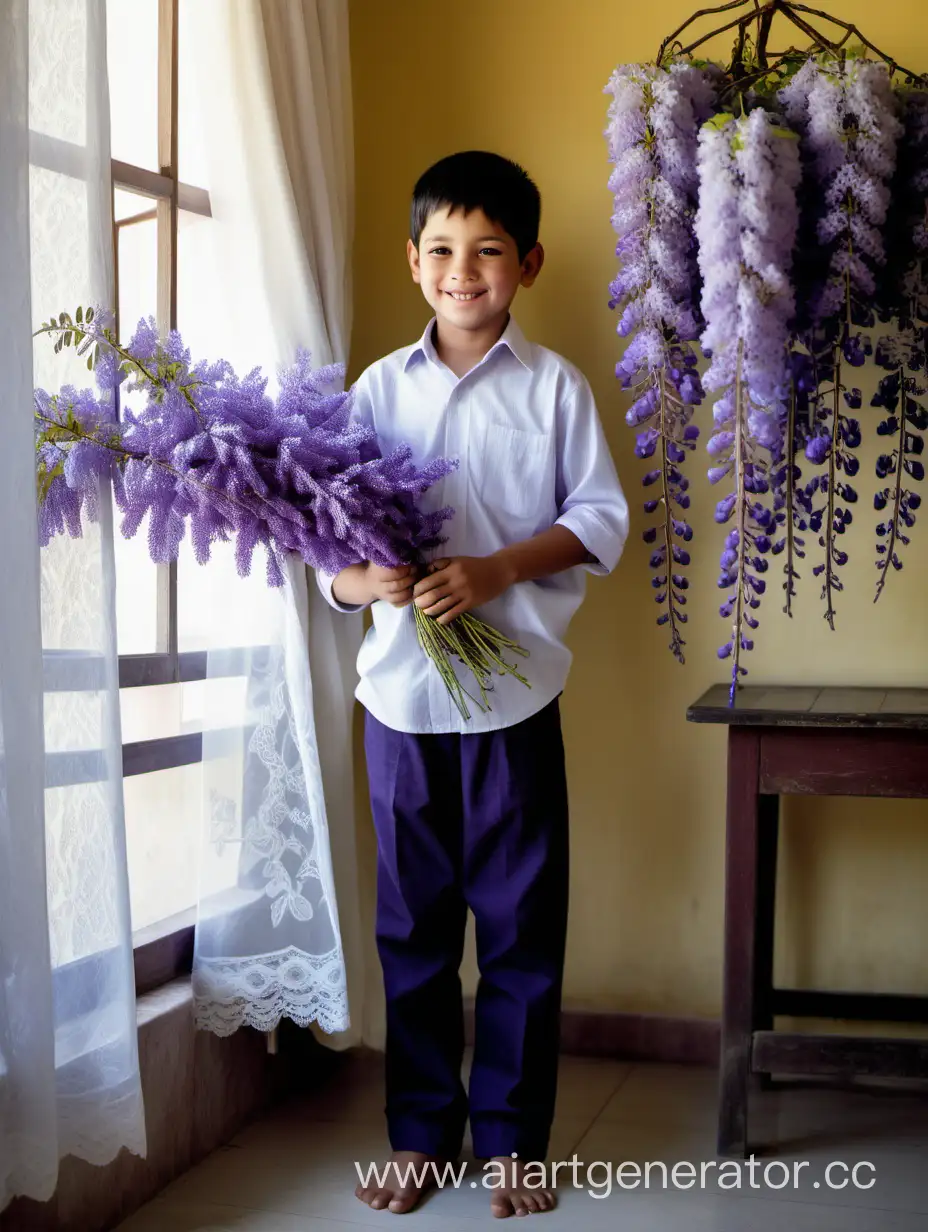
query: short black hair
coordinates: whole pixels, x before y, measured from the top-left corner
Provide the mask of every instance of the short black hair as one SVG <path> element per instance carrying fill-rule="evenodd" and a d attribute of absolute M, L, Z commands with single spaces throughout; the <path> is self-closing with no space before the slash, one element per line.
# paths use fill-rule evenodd
<path fill-rule="evenodd" d="M 428 169 L 418 180 L 413 191 L 410 219 L 410 239 L 418 247 L 423 228 L 437 209 L 461 210 L 466 214 L 480 208 L 489 219 L 499 224 L 516 242 L 520 261 L 534 248 L 538 240 L 541 206 L 539 189 L 521 166 L 497 154 L 483 151 L 466 151 L 447 156 Z"/>

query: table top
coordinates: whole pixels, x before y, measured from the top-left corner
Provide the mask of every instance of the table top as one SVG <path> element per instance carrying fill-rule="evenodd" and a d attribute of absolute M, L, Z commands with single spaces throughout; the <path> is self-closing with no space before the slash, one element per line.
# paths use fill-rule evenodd
<path fill-rule="evenodd" d="M 928 688 L 880 688 L 752 685 L 739 688 L 734 707 L 729 706 L 729 686 L 720 684 L 712 687 L 687 710 L 687 718 L 690 722 L 735 725 L 811 727 L 888 728 L 928 731 Z"/>

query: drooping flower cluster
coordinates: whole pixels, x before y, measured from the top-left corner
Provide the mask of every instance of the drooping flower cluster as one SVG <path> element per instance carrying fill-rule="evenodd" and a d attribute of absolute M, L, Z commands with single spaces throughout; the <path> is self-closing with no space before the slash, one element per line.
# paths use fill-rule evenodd
<path fill-rule="evenodd" d="M 880 268 L 885 264 L 884 226 L 890 201 L 890 181 L 896 165 L 896 148 L 901 130 L 891 83 L 886 66 L 862 59 L 839 60 L 817 58 L 808 60 L 776 97 L 790 122 L 803 139 L 808 174 L 814 179 L 814 191 L 806 194 L 806 206 L 813 211 L 817 249 L 814 270 L 816 277 L 805 307 L 812 328 L 838 336 L 848 361 L 858 367 L 869 340 L 854 328 L 872 325 L 872 307 Z"/>
<path fill-rule="evenodd" d="M 36 453 L 39 506 L 39 536 L 41 545 L 46 546 L 56 534 L 67 533 L 74 538 L 81 537 L 83 516 L 94 522 L 99 518 L 99 477 L 116 478 L 121 448 L 121 432 L 116 421 L 115 402 L 105 389 L 98 399 L 90 389 L 79 390 L 69 384 L 52 396 L 39 388 L 35 393 Z"/>
<path fill-rule="evenodd" d="M 649 493 L 644 510 L 660 517 L 643 535 L 653 549 L 650 559 L 657 602 L 663 609 L 657 623 L 669 626 L 671 651 L 682 661 L 684 641 L 680 627 L 685 621 L 687 548 L 693 532 L 684 515 L 690 503 L 682 463 L 699 435 L 691 415 L 703 396 L 692 344 L 700 332 L 699 274 L 691 229 L 698 184 L 695 157 L 698 126 L 712 111 L 714 92 L 710 76 L 690 64 L 677 64 L 667 70 L 653 66 L 630 66 L 616 71 L 605 92 L 612 94 L 606 135 L 614 170 L 610 183 L 614 193 L 613 225 L 620 238 L 616 250 L 622 267 L 611 285 L 611 306 L 621 310 L 618 333 L 631 339 L 616 370 L 625 388 L 634 390 L 635 400 L 625 419 L 637 431 L 636 456 L 645 459 L 659 455 L 660 467 L 647 472 L 642 482 L 648 487 L 660 480 L 657 497 Z"/>
<path fill-rule="evenodd" d="M 898 171 L 890 222 L 889 305 L 883 317 L 897 320 L 899 329 L 880 338 L 876 346 L 875 361 L 888 372 L 881 380 L 871 404 L 886 411 L 876 431 L 894 442 L 891 452 L 879 455 L 876 466 L 877 479 L 891 481 L 874 494 L 875 510 L 888 516 L 877 524 L 877 600 L 883 592 L 890 568 L 897 570 L 902 567 L 898 548 L 908 545 L 921 497 L 911 484 L 924 479 L 924 434 L 928 426 L 928 201 L 928 90 L 909 90 L 903 97 L 903 137 L 899 148 Z"/>
<path fill-rule="evenodd" d="M 341 367 L 313 369 L 307 353 L 281 375 L 280 395 L 273 400 L 258 369 L 240 380 L 226 361 L 194 367 L 180 337 L 173 333 L 162 345 L 154 321 L 140 323 L 118 373 L 104 356 L 115 353 L 103 326 L 91 323 L 81 344 L 100 347 L 101 361 L 97 366 L 103 397 L 66 388 L 54 396 L 38 390 L 35 399 L 40 492 L 40 533 L 43 544 L 60 531 L 81 535 L 81 510 L 94 514 L 99 477 L 112 478 L 124 536 L 133 537 L 147 519 L 150 554 L 155 562 L 173 561 L 188 533 L 198 562 L 208 561 L 213 541 L 234 539 L 238 571 L 247 576 L 256 546 L 265 547 L 269 583 L 283 584 L 283 556 L 293 551 L 311 566 L 333 574 L 354 563 L 369 560 L 386 567 L 414 561 L 441 542 L 441 526 L 452 510 L 424 513 L 419 498 L 453 466 L 442 459 L 419 469 L 406 446 L 381 457 L 373 430 L 351 420 L 351 393 L 340 391 Z M 140 412 L 127 407 L 118 423 L 112 410 L 112 386 L 120 376 L 123 392 L 144 397 Z"/>
<path fill-rule="evenodd" d="M 858 492 L 848 481 L 860 468 L 854 452 L 861 440 L 859 421 L 844 414 L 842 404 L 853 411 L 861 406 L 861 392 L 843 384 L 843 364 L 860 367 L 874 351 L 867 329 L 873 324 L 880 272 L 887 260 L 883 234 L 891 197 L 890 182 L 896 166 L 896 149 L 901 129 L 887 67 L 864 60 L 813 60 L 808 60 L 778 96 L 783 109 L 804 139 L 808 172 L 817 190 L 806 197 L 815 214 L 814 234 L 817 244 L 811 265 L 803 342 L 816 360 L 822 383 L 816 392 L 806 458 L 815 465 L 825 465 L 824 472 L 813 477 L 804 489 L 812 507 L 809 523 L 824 551 L 824 560 L 812 572 L 822 577 L 826 620 L 834 627 L 834 596 L 844 588 L 838 572 L 849 556 L 836 542 L 852 522 Z"/>
<path fill-rule="evenodd" d="M 790 274 L 798 217 L 797 191 L 800 175 L 798 144 L 793 133 L 775 125 L 766 111 L 758 109 L 739 119 L 723 114 L 703 126 L 699 140 L 700 207 L 695 221 L 703 279 L 704 351 L 712 357 L 705 379 L 706 388 L 719 392 L 713 411 L 715 430 L 708 447 L 714 462 L 709 474 L 712 483 L 733 479 L 734 491 L 717 504 L 716 521 L 734 524 L 726 537 L 718 586 L 730 591 L 719 612 L 732 622 L 732 636 L 719 651 L 720 657 L 732 657 L 732 694 L 744 669 L 740 662 L 741 652 L 752 649 L 753 641 L 746 631 L 757 628 L 756 610 L 766 587 L 765 575 L 784 498 L 779 494 L 772 508 L 760 498 L 770 493 L 772 469 L 783 460 L 790 390 L 788 352 L 789 326 L 795 309 Z"/>

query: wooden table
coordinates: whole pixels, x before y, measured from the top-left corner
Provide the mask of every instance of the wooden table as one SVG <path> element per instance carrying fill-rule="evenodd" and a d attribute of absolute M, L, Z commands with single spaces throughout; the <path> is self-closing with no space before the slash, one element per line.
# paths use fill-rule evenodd
<path fill-rule="evenodd" d="M 728 738 L 724 976 L 718 1127 L 718 1154 L 745 1157 L 748 1152 L 748 1096 L 753 1074 L 828 1075 L 846 1077 L 859 1074 L 928 1079 L 928 1039 L 881 1038 L 773 1031 L 775 1015 L 872 1021 L 928 1023 L 928 997 L 773 988 L 773 949 L 779 803 L 780 795 L 857 796 L 928 798 L 928 689 L 883 689 L 749 686 L 740 690 L 734 708 L 728 706 L 728 686 L 715 686 L 687 711 L 690 722 L 727 724 Z"/>

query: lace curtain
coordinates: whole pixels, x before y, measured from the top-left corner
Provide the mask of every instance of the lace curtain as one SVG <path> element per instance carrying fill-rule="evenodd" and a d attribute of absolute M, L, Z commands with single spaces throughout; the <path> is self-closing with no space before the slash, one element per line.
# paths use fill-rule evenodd
<path fill-rule="evenodd" d="M 31 415 L 33 382 L 55 390 L 68 382 L 86 385 L 90 375 L 73 354 L 54 355 L 52 340 L 30 338 L 33 326 L 66 308 L 110 301 L 112 275 L 104 0 L 7 0 L 0 56 L 0 265 L 4 272 L 0 312 L 5 349 L 0 495 L 3 505 L 2 575 L 10 581 L 0 613 L 0 710 L 3 732 L 0 765 L 0 1208 L 16 1193 L 44 1200 L 54 1192 L 59 1158 L 69 1153 L 99 1165 L 111 1161 L 122 1147 L 145 1154 L 144 1120 L 139 1075 L 123 812 L 115 634 L 113 546 L 109 493 L 101 493 L 101 519 L 80 540 L 60 539 L 39 555 L 35 530 L 35 467 Z"/>
<path fill-rule="evenodd" d="M 219 638 L 209 654 L 204 768 L 206 815 L 194 972 L 197 1024 L 223 1035 L 245 1023 L 269 1031 L 284 1017 L 331 1034 L 349 1032 L 348 979 L 356 1022 L 359 931 L 355 878 L 350 690 L 361 620 L 348 620 L 336 629 L 329 609 L 310 608 L 317 591 L 298 562 L 292 562 L 283 591 L 269 591 L 256 561 L 255 578 L 241 583 L 226 564 L 221 587 L 213 570 L 210 602 L 247 606 L 250 613 L 246 662 L 231 664 L 228 639 Z M 344 358 L 348 330 L 348 253 L 351 152 L 346 2 L 329 0 L 265 6 L 254 0 L 202 0 L 188 13 L 189 32 L 199 49 L 201 104 L 213 218 L 198 254 L 212 301 L 193 350 L 226 355 L 240 371 L 259 364 L 270 373 L 305 346 L 318 364 Z M 291 172 L 292 143 L 302 141 L 313 173 L 303 182 Z M 231 670 L 244 674 L 244 688 L 235 693 L 228 681 Z M 271 66 L 270 55 L 282 41 L 289 58 Z M 210 623 L 222 630 L 222 611 L 218 607 Z M 353 1043 L 358 1027 L 338 1040 Z M 294 107 L 283 115 L 287 90 Z M 311 181 L 311 198 L 300 188 Z"/>

